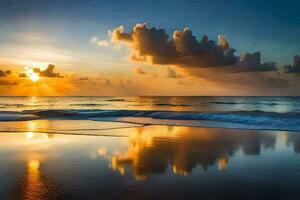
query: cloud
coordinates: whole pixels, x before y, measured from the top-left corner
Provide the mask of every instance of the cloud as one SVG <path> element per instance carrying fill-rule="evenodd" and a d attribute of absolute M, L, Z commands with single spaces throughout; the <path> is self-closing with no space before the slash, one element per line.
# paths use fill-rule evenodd
<path fill-rule="evenodd" d="M 109 46 L 109 42 L 105 40 L 99 40 L 97 43 L 98 46 L 107 47 Z"/>
<path fill-rule="evenodd" d="M 167 69 L 167 78 L 182 78 L 182 75 L 178 74 L 175 70 L 169 67 Z"/>
<path fill-rule="evenodd" d="M 112 83 L 110 79 L 108 78 L 103 77 L 99 77 L 98 80 L 100 80 L 100 85 L 103 86 L 107 86 L 105 87 L 110 86 L 111 86 Z"/>
<path fill-rule="evenodd" d="M 150 63 L 159 66 L 167 65 L 166 72 L 166 77 L 171 78 L 191 77 L 199 86 L 199 90 L 214 94 L 220 93 L 223 94 L 238 94 L 242 95 L 257 94 L 270 94 L 274 95 L 281 94 L 289 94 L 289 92 L 296 91 L 299 86 L 299 80 L 291 75 L 278 73 L 278 65 L 274 62 L 263 62 L 261 52 L 249 52 L 239 56 L 236 55 L 236 50 L 233 48 L 225 35 L 219 35 L 216 41 L 210 39 L 205 35 L 201 38 L 196 37 L 193 33 L 191 29 L 175 30 L 172 35 L 168 35 L 165 30 L 147 26 L 144 22 L 143 24 L 136 24 L 130 31 L 126 31 L 122 25 L 111 32 L 111 43 L 120 45 L 122 44 L 132 50 L 131 59 L 135 61 Z M 295 56 L 293 65 L 286 66 L 285 71 L 291 73 L 300 73 L 300 56 Z M 178 84 L 184 83 L 179 81 L 182 79 L 178 79 Z M 188 82 L 190 86 L 195 85 Z"/>
<path fill-rule="evenodd" d="M 133 70 L 134 73 L 138 75 L 145 75 L 148 73 L 141 67 L 135 67 Z"/>
<path fill-rule="evenodd" d="M 105 86 L 107 86 L 111 85 L 111 81 L 108 79 L 106 78 L 102 81 L 104 81 L 103 84 Z"/>
<path fill-rule="evenodd" d="M 90 41 L 93 43 L 96 43 L 98 40 L 99 39 L 95 36 L 94 35 L 91 39 L 90 37 Z"/>
<path fill-rule="evenodd" d="M 211 76 L 213 75 L 217 76 L 221 75 L 218 73 L 223 73 L 224 76 L 226 72 L 227 73 L 234 73 L 255 72 L 267 72 L 276 71 L 277 69 L 277 64 L 274 62 L 261 62 L 261 53 L 259 52 L 256 52 L 252 53 L 246 53 L 240 57 L 238 62 L 232 65 L 228 65 L 206 68 L 185 68 L 186 71 L 189 71 L 189 74 L 195 76 L 204 78 L 208 76 L 207 75 Z"/>
<path fill-rule="evenodd" d="M 38 68 L 34 68 L 34 70 L 37 74 L 38 72 L 40 76 L 44 77 L 48 77 L 52 78 L 57 77 L 62 78 L 59 73 L 54 73 L 54 71 L 55 65 L 51 64 L 49 64 L 45 70 L 41 70 Z"/>
<path fill-rule="evenodd" d="M 81 81 L 88 81 L 89 79 L 89 77 L 82 77 L 78 79 Z"/>
<path fill-rule="evenodd" d="M 181 85 L 186 85 L 187 83 L 183 81 L 181 80 L 183 79 L 179 79 L 178 84 Z"/>
<path fill-rule="evenodd" d="M 17 85 L 17 82 L 13 82 L 6 80 L 0 80 L 0 86 L 10 86 Z"/>
<path fill-rule="evenodd" d="M 132 40 L 132 35 L 130 33 L 126 33 L 124 32 L 124 28 L 123 26 L 119 26 L 110 33 L 112 37 L 111 41 L 116 42 L 122 41 L 127 42 L 132 42 L 133 38 Z"/>
<path fill-rule="evenodd" d="M 235 72 L 256 71 L 274 71 L 277 69 L 276 64 L 275 62 L 266 62 L 262 63 L 261 60 L 261 54 L 260 52 L 256 52 L 254 53 L 247 53 L 243 55 L 241 59 L 237 64 L 234 70 Z"/>
<path fill-rule="evenodd" d="M 170 38 L 165 30 L 148 27 L 146 23 L 142 24 L 136 24 L 130 32 L 124 32 L 123 26 L 121 26 L 112 31 L 111 35 L 112 37 L 112 41 L 116 43 L 124 43 L 133 50 L 132 59 L 138 61 L 149 62 L 153 64 L 168 65 L 175 65 L 184 68 L 213 68 L 222 66 L 222 70 L 232 72 L 259 71 L 271 71 L 276 70 L 276 64 L 272 62 L 266 63 L 261 63 L 260 58 L 261 57 L 260 52 L 250 53 L 246 53 L 241 59 L 235 55 L 235 49 L 230 47 L 228 40 L 224 35 L 218 35 L 218 44 L 215 40 L 210 40 L 207 36 L 203 36 L 201 40 L 197 39 L 189 28 L 185 28 L 184 30 L 176 30 Z"/>
<path fill-rule="evenodd" d="M 219 35 L 218 38 L 218 42 L 220 46 L 224 49 L 225 49 L 229 48 L 229 44 L 227 39 L 226 36 L 222 35 Z"/>
<path fill-rule="evenodd" d="M 90 41 L 95 44 L 102 47 L 108 47 L 110 45 L 109 41 L 105 40 L 101 40 L 95 36 L 91 38 L 90 37 Z"/>
<path fill-rule="evenodd" d="M 186 28 L 182 31 L 176 30 L 173 34 L 172 38 L 169 37 L 164 29 L 149 28 L 145 23 L 136 25 L 129 34 L 125 32 L 122 26 L 115 29 L 112 33 L 112 40 L 116 42 L 124 42 L 130 45 L 133 49 L 133 54 L 132 59 L 139 61 L 149 61 L 154 64 L 165 64 L 178 65 L 186 67 L 201 67 L 216 66 L 234 64 L 239 60 L 234 54 L 235 50 L 230 48 L 224 48 L 216 43 L 215 41 L 209 40 L 207 36 L 204 36 L 199 42 L 190 29 Z"/>
<path fill-rule="evenodd" d="M 23 72 L 19 74 L 19 77 L 23 78 L 27 77 L 26 73 L 23 73 Z"/>
<path fill-rule="evenodd" d="M 0 70 L 0 77 L 5 77 L 11 74 L 12 73 L 11 70 L 5 70 L 7 71 Z"/>
<path fill-rule="evenodd" d="M 287 73 L 300 73 L 300 56 L 296 55 L 295 57 L 294 55 L 294 60 L 293 65 L 285 65 L 284 67 L 284 71 Z"/>
<path fill-rule="evenodd" d="M 40 68 L 33 68 L 32 71 L 42 77 L 55 78 L 63 78 L 63 76 L 62 76 L 58 73 L 54 73 L 54 71 L 55 65 L 51 64 L 49 64 L 45 70 L 41 70 Z M 19 76 L 20 77 L 27 77 L 27 75 L 25 71 L 24 73 L 20 73 Z"/>

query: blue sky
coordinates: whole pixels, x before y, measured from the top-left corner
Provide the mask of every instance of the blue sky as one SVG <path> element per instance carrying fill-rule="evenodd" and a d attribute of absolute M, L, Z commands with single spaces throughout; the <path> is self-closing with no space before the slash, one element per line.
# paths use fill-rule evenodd
<path fill-rule="evenodd" d="M 281 64 L 291 62 L 293 56 L 299 52 L 300 46 L 300 15 L 296 13 L 300 8 L 300 2 L 295 0 L 285 1 L 258 0 L 208 1 L 201 0 L 171 1 L 166 0 L 134 1 L 117 0 L 113 1 L 105 0 L 38 0 L 19 0 L 11 1 L 1 0 L 0 7 L 1 45 L 16 43 L 21 44 L 15 37 L 16 33 L 26 31 L 37 32 L 53 39 L 51 45 L 74 51 L 83 51 L 91 53 L 93 49 L 87 41 L 91 36 L 96 35 L 103 38 L 107 38 L 107 31 L 122 24 L 127 30 L 139 22 L 146 22 L 152 26 L 163 28 L 170 34 L 176 29 L 181 29 L 185 27 L 192 29 L 194 34 L 200 38 L 205 34 L 212 38 L 216 38 L 220 34 L 226 35 L 230 42 L 231 46 L 237 49 L 239 53 L 261 51 L 263 60 L 273 60 Z M 98 53 L 106 54 L 98 49 Z"/>

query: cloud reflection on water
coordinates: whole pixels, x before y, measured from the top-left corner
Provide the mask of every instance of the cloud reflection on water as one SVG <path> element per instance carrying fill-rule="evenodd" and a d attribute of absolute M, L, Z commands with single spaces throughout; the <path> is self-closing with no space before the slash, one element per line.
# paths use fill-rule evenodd
<path fill-rule="evenodd" d="M 98 149 L 99 156 L 103 157 L 109 161 L 109 165 L 112 170 L 117 170 L 123 175 L 133 170 L 134 176 L 137 179 L 143 180 L 152 174 L 162 173 L 166 172 L 169 168 L 176 174 L 189 175 L 198 165 L 205 171 L 216 166 L 220 170 L 227 170 L 231 158 L 237 154 L 244 156 L 259 155 L 264 151 L 269 150 L 274 150 L 282 147 L 276 145 L 276 141 L 279 135 L 271 132 L 253 131 L 245 131 L 225 129 L 218 129 L 179 127 L 152 126 L 150 127 L 144 127 L 136 128 L 131 133 L 127 141 L 127 149 L 122 152 L 118 151 L 113 151 L 109 154 L 106 148 L 104 152 L 103 147 Z M 288 145 L 288 140 L 291 137 L 285 138 L 285 144 Z"/>

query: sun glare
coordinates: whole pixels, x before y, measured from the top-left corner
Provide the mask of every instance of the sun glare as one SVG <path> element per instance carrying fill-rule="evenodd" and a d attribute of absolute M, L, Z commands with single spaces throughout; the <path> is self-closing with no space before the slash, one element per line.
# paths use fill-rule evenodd
<path fill-rule="evenodd" d="M 25 67 L 25 73 L 26 75 L 31 81 L 36 82 L 40 79 L 40 77 L 38 73 L 34 72 L 35 71 L 31 68 Z"/>

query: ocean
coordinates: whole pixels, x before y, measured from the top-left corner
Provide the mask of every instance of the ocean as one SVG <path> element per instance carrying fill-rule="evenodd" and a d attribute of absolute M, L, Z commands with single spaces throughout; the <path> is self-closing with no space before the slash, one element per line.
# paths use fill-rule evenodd
<path fill-rule="evenodd" d="M 270 130 L 300 131 L 300 97 L 156 97 L 142 96 L 140 97 L 0 97 L 0 121 L 10 121 L 46 119 L 71 119 L 101 121 L 106 121 L 123 122 L 140 124 L 190 126 L 197 127 L 209 127 L 230 128 L 247 129 Z"/>
<path fill-rule="evenodd" d="M 300 199 L 300 128 L 299 97 L 0 97 L 0 199 L 43 199 L 47 200 L 62 199 L 149 200 L 153 199 L 174 200 L 214 199 L 227 200 L 237 199 L 264 200 L 270 199 L 289 200 Z"/>

